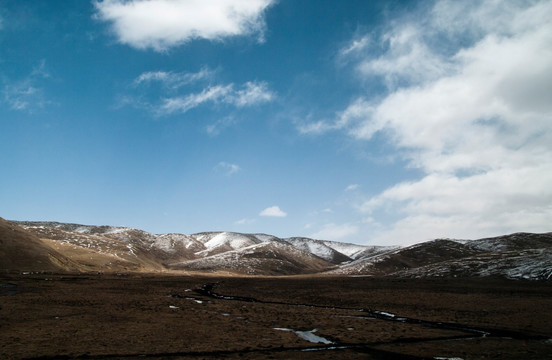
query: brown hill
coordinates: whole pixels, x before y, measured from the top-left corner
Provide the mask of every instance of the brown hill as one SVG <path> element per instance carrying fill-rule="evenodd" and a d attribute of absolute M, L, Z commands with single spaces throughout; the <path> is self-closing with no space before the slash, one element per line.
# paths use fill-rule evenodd
<path fill-rule="evenodd" d="M 109 227 L 91 227 L 92 231 L 84 232 L 80 229 L 69 226 L 73 224 L 42 223 L 46 225 L 31 226 L 23 225 L 26 231 L 38 237 L 43 244 L 74 262 L 80 271 L 121 272 L 153 272 L 163 270 L 164 266 L 160 263 L 164 258 L 158 255 L 156 249 L 152 249 L 144 243 L 144 238 L 136 235 L 141 232 L 131 229 L 124 229 L 118 232 L 113 236 L 109 236 L 99 231 L 93 231 L 99 228 L 109 229 Z"/>
<path fill-rule="evenodd" d="M 410 269 L 417 268 L 453 259 L 459 259 L 481 253 L 481 250 L 473 249 L 463 244 L 449 240 L 439 239 L 388 252 L 356 261 L 346 265 L 335 271 L 340 273 L 353 274 L 386 275 Z"/>
<path fill-rule="evenodd" d="M 78 266 L 69 259 L 44 244 L 39 237 L 25 230 L 19 226 L 0 217 L 0 271 L 53 271 L 76 270 Z"/>
<path fill-rule="evenodd" d="M 192 234 L 152 234 L 141 230 L 121 227 L 85 225 L 50 222 L 10 222 L 0 219 L 0 271 L 36 271 L 133 272 L 179 272 L 183 271 L 216 272 L 256 275 L 290 275 L 320 273 L 327 274 L 410 277 L 448 277 L 499 276 L 515 279 L 552 280 L 552 233 L 537 234 L 519 233 L 477 240 L 461 240 L 439 239 L 403 248 L 365 246 L 304 238 L 279 238 L 265 234 L 247 234 L 228 232 L 212 232 Z"/>

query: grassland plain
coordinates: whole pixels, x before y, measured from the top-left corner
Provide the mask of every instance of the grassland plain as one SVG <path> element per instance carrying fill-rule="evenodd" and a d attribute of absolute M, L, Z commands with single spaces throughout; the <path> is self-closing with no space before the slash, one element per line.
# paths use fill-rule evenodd
<path fill-rule="evenodd" d="M 331 276 L 255 277 L 234 277 L 213 275 L 81 274 L 0 274 L 0 359 L 120 359 L 139 358 L 162 359 L 269 358 L 334 359 L 451 358 L 474 359 L 548 359 L 552 353 L 552 287 L 550 282 L 509 280 L 490 278 L 462 279 L 407 279 Z"/>

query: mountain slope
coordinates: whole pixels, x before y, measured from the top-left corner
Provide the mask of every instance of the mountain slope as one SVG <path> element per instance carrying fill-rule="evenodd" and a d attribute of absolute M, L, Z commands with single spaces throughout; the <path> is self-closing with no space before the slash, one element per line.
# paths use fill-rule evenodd
<path fill-rule="evenodd" d="M 211 232 L 207 233 L 201 233 L 192 235 L 192 237 L 203 244 L 205 250 L 196 252 L 196 256 L 201 258 L 219 254 L 247 247 L 253 245 L 261 243 L 262 241 L 253 235 L 228 232 Z"/>
<path fill-rule="evenodd" d="M 17 225 L 0 217 L 0 271 L 54 271 L 77 270 L 79 266 L 58 252 L 45 245 L 37 236 L 29 232 Z"/>
<path fill-rule="evenodd" d="M 552 233 L 537 234 L 519 233 L 477 240 L 461 240 L 439 239 L 402 248 L 396 247 L 366 246 L 300 237 L 280 238 L 265 234 L 247 234 L 228 232 L 206 232 L 188 235 L 180 234 L 152 234 L 141 230 L 122 227 L 81 225 L 50 222 L 18 222 L 19 226 L 3 220 L 1 230 L 0 257 L 4 269 L 34 269 L 82 271 L 129 271 L 138 272 L 183 271 L 226 272 L 238 274 L 265 275 L 323 274 L 328 275 L 353 275 L 411 277 L 449 277 L 498 276 L 519 279 L 552 280 Z"/>
<path fill-rule="evenodd" d="M 171 269 L 202 271 L 225 271 L 251 275 L 278 275 L 301 274 L 317 273 L 331 268 L 332 264 L 312 254 L 290 245 L 278 242 L 265 242 L 199 259 L 170 265 Z"/>
<path fill-rule="evenodd" d="M 347 274 L 359 274 L 384 275 L 441 262 L 447 260 L 461 258 L 473 255 L 482 252 L 459 243 L 449 240 L 436 240 L 415 245 L 405 248 L 401 248 L 387 252 L 377 253 L 363 257 L 358 260 L 344 266 L 335 272 Z"/>
<path fill-rule="evenodd" d="M 446 261 L 436 264 L 416 268 L 396 273 L 394 275 L 400 277 L 411 277 L 415 278 L 426 277 L 477 277 L 498 276 L 513 279 L 538 280 L 552 280 L 552 248 L 543 248 L 541 249 L 529 249 L 521 251 L 510 251 L 497 253 L 489 252 L 465 258 Z"/>
<path fill-rule="evenodd" d="M 164 269 L 152 253 L 129 242 L 122 241 L 115 238 L 104 236 L 104 234 L 113 231 L 113 227 L 94 227 L 76 226 L 72 224 L 48 223 L 43 222 L 31 225 L 27 222 L 21 223 L 26 232 L 31 233 L 45 246 L 57 253 L 63 254 L 63 256 L 74 264 L 73 270 L 80 271 L 105 271 L 109 272 L 130 271 L 156 271 Z"/>
<path fill-rule="evenodd" d="M 466 245 L 471 248 L 488 252 L 516 251 L 517 250 L 533 249 L 548 248 L 552 246 L 552 233 L 544 233 L 542 234 L 526 233 L 521 232 L 512 234 L 495 237 L 476 240 L 457 240 L 457 241 Z"/>
<path fill-rule="evenodd" d="M 552 276 L 552 233 L 537 234 L 521 233 L 515 233 L 498 237 L 475 240 L 457 240 L 439 239 L 366 257 L 352 262 L 329 272 L 335 274 L 410 277 L 452 277 L 497 276 L 518 279 L 549 280 Z"/>
<path fill-rule="evenodd" d="M 329 262 L 334 264 L 338 264 L 352 260 L 350 257 L 336 250 L 323 241 L 300 237 L 294 237 L 285 239 L 286 242 L 301 250 L 311 253 Z"/>

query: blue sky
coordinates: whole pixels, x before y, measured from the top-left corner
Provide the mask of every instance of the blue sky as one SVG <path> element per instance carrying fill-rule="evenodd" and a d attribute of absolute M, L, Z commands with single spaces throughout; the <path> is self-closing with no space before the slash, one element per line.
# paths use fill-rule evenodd
<path fill-rule="evenodd" d="M 410 244 L 439 237 L 475 238 L 519 231 L 550 232 L 552 209 L 552 1 L 443 1 L 141 0 L 68 1 L 4 0 L 0 4 L 0 217 L 17 220 L 43 220 L 136 227 L 153 233 L 216 231 L 263 232 L 283 237 L 302 236 L 366 244 Z"/>

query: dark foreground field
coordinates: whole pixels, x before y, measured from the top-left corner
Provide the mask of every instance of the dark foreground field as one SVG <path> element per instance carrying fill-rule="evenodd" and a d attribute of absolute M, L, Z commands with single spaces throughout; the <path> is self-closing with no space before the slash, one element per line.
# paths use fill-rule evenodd
<path fill-rule="evenodd" d="M 0 359 L 7 359 L 113 359 L 136 358 L 171 359 L 202 358 L 344 359 L 445 358 L 480 359 L 552 359 L 552 287 L 550 283 L 510 281 L 494 279 L 460 280 L 401 280 L 397 279 L 306 277 L 280 278 L 253 278 L 186 276 L 44 275 L 30 274 L 18 276 L 0 275 Z"/>

